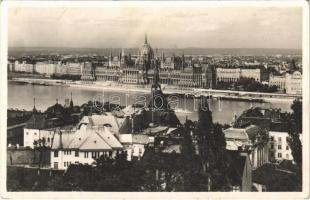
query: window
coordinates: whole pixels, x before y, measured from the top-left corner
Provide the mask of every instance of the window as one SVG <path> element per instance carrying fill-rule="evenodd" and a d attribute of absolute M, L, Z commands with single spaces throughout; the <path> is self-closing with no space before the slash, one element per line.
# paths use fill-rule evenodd
<path fill-rule="evenodd" d="M 27 133 L 26 131 L 26 135 L 29 135 L 28 131 Z"/>
<path fill-rule="evenodd" d="M 96 158 L 96 152 L 92 152 L 92 158 Z"/>
<path fill-rule="evenodd" d="M 286 149 L 287 150 L 289 150 L 289 146 L 287 144 Z"/>
<path fill-rule="evenodd" d="M 54 157 L 58 157 L 58 151 L 56 151 L 58 150 L 54 151 Z"/>
<path fill-rule="evenodd" d="M 278 137 L 278 142 L 281 142 L 281 137 Z"/>
<path fill-rule="evenodd" d="M 88 158 L 88 152 L 84 152 L 84 158 Z"/>
<path fill-rule="evenodd" d="M 270 138 L 271 141 L 274 141 L 274 137 L 272 135 Z"/>
<path fill-rule="evenodd" d="M 270 148 L 273 149 L 274 149 L 274 144 L 271 144 Z"/>
<path fill-rule="evenodd" d="M 278 145 L 278 150 L 281 150 L 282 148 L 282 146 L 280 145 Z"/>
<path fill-rule="evenodd" d="M 288 143 L 290 139 L 287 135 L 286 140 Z"/>
<path fill-rule="evenodd" d="M 278 158 L 282 158 L 282 153 L 278 153 Z"/>
<path fill-rule="evenodd" d="M 58 169 L 58 162 L 54 162 L 54 169 Z"/>
<path fill-rule="evenodd" d="M 79 157 L 79 151 L 77 149 L 75 152 L 75 157 Z"/>
<path fill-rule="evenodd" d="M 112 157 L 112 151 L 109 151 L 109 157 Z"/>
<path fill-rule="evenodd" d="M 34 135 L 37 135 L 37 133 L 34 133 Z"/>

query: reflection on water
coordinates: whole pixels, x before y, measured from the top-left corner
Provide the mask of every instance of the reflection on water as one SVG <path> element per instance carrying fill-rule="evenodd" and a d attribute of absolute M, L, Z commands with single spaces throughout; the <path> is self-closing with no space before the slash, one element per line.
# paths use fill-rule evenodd
<path fill-rule="evenodd" d="M 57 98 L 59 103 L 64 104 L 66 98 L 69 99 L 72 91 L 73 101 L 75 105 L 80 105 L 90 100 L 99 99 L 103 97 L 104 101 L 108 101 L 121 104 L 122 105 L 128 105 L 132 104 L 138 100 L 140 104 L 144 102 L 146 106 L 149 100 L 150 94 L 129 92 L 129 93 L 106 91 L 91 90 L 72 87 L 52 86 L 44 86 L 27 84 L 25 85 L 20 85 L 9 83 L 8 86 L 8 108 L 15 108 L 29 110 L 33 108 L 33 98 L 36 97 L 36 108 L 43 111 L 49 106 L 55 104 Z M 250 108 L 252 106 L 257 107 L 257 106 L 265 108 L 280 108 L 284 111 L 290 111 L 290 102 L 260 103 L 254 103 L 237 101 L 217 100 L 211 99 L 209 105 L 213 113 L 213 120 L 216 122 L 225 123 L 229 123 L 232 121 L 234 114 L 239 115 L 246 109 Z M 173 107 L 175 106 L 179 108 L 176 113 L 182 122 L 188 117 L 188 119 L 197 120 L 198 100 L 173 97 Z"/>

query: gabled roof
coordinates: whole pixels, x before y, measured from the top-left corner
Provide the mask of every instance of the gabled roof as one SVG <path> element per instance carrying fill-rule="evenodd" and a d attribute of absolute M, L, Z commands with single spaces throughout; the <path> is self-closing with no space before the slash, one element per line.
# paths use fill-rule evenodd
<path fill-rule="evenodd" d="M 82 124 L 87 124 L 91 126 L 92 127 L 96 126 L 98 127 L 107 125 L 111 125 L 111 131 L 115 133 L 117 133 L 119 132 L 120 124 L 124 120 L 120 119 L 117 119 L 112 113 L 108 113 L 108 112 L 101 115 L 98 115 L 84 116 L 81 120 L 79 124 L 79 126 Z"/>
<path fill-rule="evenodd" d="M 253 142 L 256 138 L 257 136 L 261 135 L 262 131 L 260 128 L 254 125 L 251 125 L 245 128 L 234 128 L 232 127 L 225 130 L 224 129 L 225 138 L 228 139 L 239 140 L 246 141 L 250 140 Z"/>
<path fill-rule="evenodd" d="M 101 127 L 103 128 L 90 128 L 80 129 L 73 133 L 68 131 L 69 132 L 62 132 L 61 136 L 60 135 L 59 133 L 55 134 L 52 147 L 54 149 L 62 148 L 64 149 L 68 149 L 91 150 L 107 150 L 118 149 L 123 148 L 123 147 L 116 137 L 110 132 L 109 128 L 105 127 Z M 61 138 L 62 142 L 60 142 L 60 137 L 63 137 Z"/>
<path fill-rule="evenodd" d="M 243 140 L 247 141 L 249 139 L 247 133 L 246 135 L 245 129 L 239 128 L 231 128 L 233 127 L 229 128 L 225 130 L 224 131 L 225 137 L 226 139 Z"/>
<path fill-rule="evenodd" d="M 112 148 L 107 144 L 105 140 L 101 138 L 101 136 L 97 133 L 99 132 L 92 132 L 80 145 L 78 148 L 81 150 L 112 150 Z"/>
<path fill-rule="evenodd" d="M 114 149 L 121 148 L 123 147 L 116 137 L 110 132 L 109 128 L 104 127 L 104 130 L 100 129 L 97 131 L 96 129 L 96 132 L 108 145 Z"/>

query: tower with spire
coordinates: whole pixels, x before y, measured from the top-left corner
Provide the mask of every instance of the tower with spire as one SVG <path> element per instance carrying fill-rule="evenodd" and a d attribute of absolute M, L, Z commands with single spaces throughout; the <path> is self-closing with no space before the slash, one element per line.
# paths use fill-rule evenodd
<path fill-rule="evenodd" d="M 144 44 L 148 44 L 147 38 L 147 34 L 145 32 L 145 40 Z"/>
<path fill-rule="evenodd" d="M 73 108 L 73 104 L 74 106 L 72 96 L 72 91 L 71 93 L 70 106 L 70 108 Z"/>
<path fill-rule="evenodd" d="M 121 52 L 120 59 L 120 67 L 126 66 L 124 65 L 126 64 L 125 55 L 124 48 L 123 47 Z"/>
<path fill-rule="evenodd" d="M 109 59 L 109 67 L 113 66 L 112 65 L 113 57 L 112 53 L 112 49 L 110 52 Z"/>
<path fill-rule="evenodd" d="M 34 97 L 33 101 L 34 103 L 33 108 L 32 112 L 33 110 L 33 113 L 37 113 L 38 112 L 35 105 L 36 103 L 36 99 Z"/>
<path fill-rule="evenodd" d="M 182 55 L 182 64 L 181 68 L 182 66 L 182 71 L 184 71 L 185 65 L 185 57 L 183 52 Z"/>

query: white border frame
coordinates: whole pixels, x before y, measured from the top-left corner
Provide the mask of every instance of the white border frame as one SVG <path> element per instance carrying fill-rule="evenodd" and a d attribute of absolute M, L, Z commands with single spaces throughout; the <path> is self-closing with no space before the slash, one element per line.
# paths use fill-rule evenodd
<path fill-rule="evenodd" d="M 300 199 L 309 198 L 309 122 L 309 94 L 309 4 L 305 1 L 213 1 L 152 1 L 130 1 L 90 1 L 56 1 L 5 1 L 1 3 L 0 19 L 1 31 L 0 51 L 1 55 L 0 62 L 0 74 L 1 78 L 0 80 L 1 92 L 3 92 L 0 99 L 0 122 L 0 131 L 1 135 L 0 146 L 0 155 L 1 161 L 0 165 L 1 185 L 1 198 L 8 198 L 27 199 L 40 198 L 61 199 L 68 198 L 81 199 L 90 198 L 95 199 L 99 198 L 112 199 L 172 199 L 209 199 L 213 198 L 246 199 L 250 198 L 255 199 L 267 198 L 272 199 L 278 198 L 287 199 Z M 303 192 L 267 192 L 263 193 L 243 192 L 238 193 L 228 192 L 176 192 L 172 193 L 152 192 L 60 192 L 6 192 L 6 138 L 7 96 L 7 44 L 8 30 L 7 11 L 9 7 L 23 7 L 109 7 L 113 6 L 128 7 L 142 7 L 146 6 L 169 7 L 236 7 L 302 7 L 303 11 L 303 46 L 302 44 L 303 52 L 303 131 Z"/>

